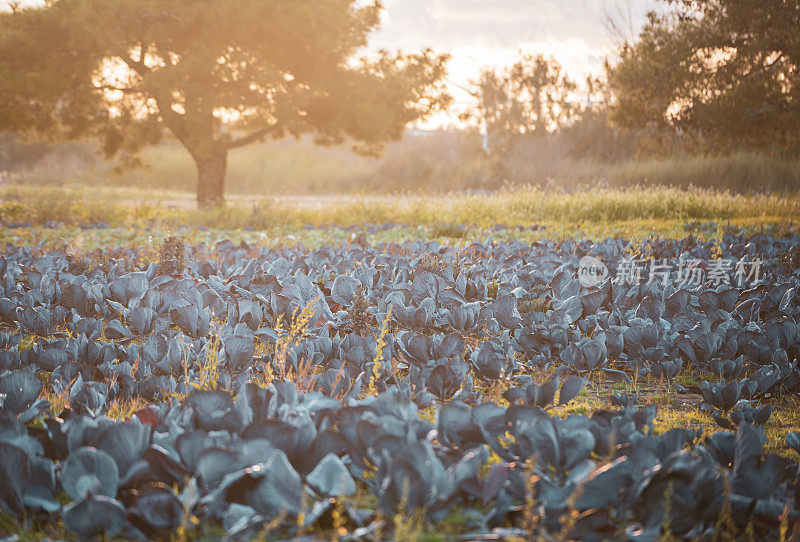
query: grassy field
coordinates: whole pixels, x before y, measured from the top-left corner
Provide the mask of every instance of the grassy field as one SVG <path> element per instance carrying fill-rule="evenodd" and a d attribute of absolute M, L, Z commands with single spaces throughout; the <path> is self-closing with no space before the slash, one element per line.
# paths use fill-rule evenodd
<path fill-rule="evenodd" d="M 354 226 L 366 224 L 403 224 L 409 226 L 474 227 L 546 225 L 550 227 L 565 226 L 574 234 L 603 235 L 604 231 L 626 234 L 625 227 L 631 223 L 646 222 L 658 227 L 657 232 L 666 234 L 672 226 L 689 221 L 723 220 L 742 225 L 753 226 L 795 221 L 800 214 L 800 193 L 782 194 L 738 194 L 694 188 L 640 187 L 629 189 L 597 188 L 583 191 L 565 192 L 532 187 L 510 188 L 487 194 L 456 193 L 441 195 L 421 195 L 417 194 L 309 197 L 231 197 L 226 208 L 208 211 L 194 209 L 193 197 L 187 193 L 126 188 L 54 187 L 37 187 L 25 185 L 5 185 L 0 188 L 0 224 L 32 226 L 56 223 L 71 226 L 102 223 L 108 226 L 148 226 L 174 228 L 180 225 L 201 226 L 226 229 L 265 229 L 278 226 Z"/>

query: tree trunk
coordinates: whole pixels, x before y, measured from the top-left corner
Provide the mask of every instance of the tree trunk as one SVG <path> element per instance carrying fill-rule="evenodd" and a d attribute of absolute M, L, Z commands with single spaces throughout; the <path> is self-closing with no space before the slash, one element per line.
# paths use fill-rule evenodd
<path fill-rule="evenodd" d="M 216 149 L 204 156 L 195 156 L 195 160 L 198 171 L 198 176 L 197 199 L 199 207 L 204 208 L 219 206 L 224 204 L 224 188 L 227 166 L 227 149 Z"/>

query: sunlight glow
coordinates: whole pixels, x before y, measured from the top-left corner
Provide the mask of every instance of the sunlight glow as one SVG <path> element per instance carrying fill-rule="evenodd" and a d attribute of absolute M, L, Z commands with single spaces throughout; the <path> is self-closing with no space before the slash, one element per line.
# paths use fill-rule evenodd
<path fill-rule="evenodd" d="M 427 46 L 438 52 L 450 52 L 451 60 L 448 66 L 447 87 L 453 97 L 451 111 L 437 114 L 413 127 L 419 129 L 432 129 L 462 126 L 459 116 L 473 99 L 467 90 L 483 69 L 501 69 L 512 64 L 522 52 L 540 54 L 556 59 L 570 78 L 578 84 L 575 101 L 586 101 L 586 76 L 602 74 L 604 59 L 613 53 L 613 40 L 607 31 L 602 30 L 603 18 L 610 9 L 600 0 L 563 1 L 545 0 L 384 0 L 381 29 L 371 38 L 366 54 L 371 55 L 381 49 L 414 51 Z M 636 0 L 631 2 L 637 11 L 629 13 L 633 28 L 642 23 L 643 14 L 653 6 L 652 0 Z M 225 111 L 217 114 L 225 122 L 241 118 L 241 112 Z M 44 0 L 20 0 L 20 7 L 41 5 Z M 164 63 L 166 59 L 155 59 L 146 54 L 146 64 Z M 122 100 L 117 92 L 108 89 L 109 97 Z M 594 29 L 592 34 L 582 31 L 589 27 Z M 360 4 L 371 4 L 373 0 L 362 0 Z M 7 0 L 0 5 L 7 9 Z"/>

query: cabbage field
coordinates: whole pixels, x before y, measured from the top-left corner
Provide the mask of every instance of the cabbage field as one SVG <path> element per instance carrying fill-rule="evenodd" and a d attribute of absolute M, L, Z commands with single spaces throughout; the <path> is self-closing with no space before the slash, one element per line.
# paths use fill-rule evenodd
<path fill-rule="evenodd" d="M 0 532 L 23 539 L 104 537 L 130 539 L 475 540 L 634 540 L 740 538 L 787 540 L 800 532 L 800 233 L 797 228 L 780 231 L 717 229 L 710 235 L 651 236 L 647 238 L 553 239 L 536 231 L 480 231 L 467 240 L 411 236 L 401 241 L 380 236 L 394 226 L 373 226 L 365 233 L 341 231 L 324 240 L 324 228 L 308 229 L 308 245 L 292 237 L 277 243 L 235 239 L 210 231 L 189 240 L 169 236 L 150 251 L 130 241 L 137 234 L 110 230 L 96 247 L 79 251 L 73 238 L 58 246 L 58 234 L 17 231 L 0 255 Z"/>

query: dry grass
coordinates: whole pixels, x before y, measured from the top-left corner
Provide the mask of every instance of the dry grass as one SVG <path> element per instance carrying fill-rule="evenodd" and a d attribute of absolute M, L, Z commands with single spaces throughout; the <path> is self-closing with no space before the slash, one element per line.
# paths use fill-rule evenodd
<path fill-rule="evenodd" d="M 708 155 L 709 149 L 693 149 L 694 155 L 678 154 L 662 158 L 641 158 L 636 155 L 635 135 L 621 137 L 606 124 L 596 133 L 580 123 L 567 133 L 520 141 L 514 151 L 501 158 L 484 155 L 481 149 L 481 138 L 477 133 L 435 132 L 422 136 L 409 135 L 387 147 L 382 159 L 367 158 L 354 154 L 348 146 L 320 147 L 309 137 L 272 141 L 235 150 L 230 154 L 227 184 L 230 193 L 249 195 L 344 193 L 367 191 L 378 193 L 415 190 L 437 193 L 468 189 L 495 190 L 507 182 L 546 185 L 572 190 L 588 185 L 627 187 L 640 184 L 653 185 L 696 186 L 744 192 L 761 192 L 767 190 L 793 191 L 800 189 L 800 159 L 750 151 L 742 151 L 726 155 Z M 0 141 L 0 169 L 9 168 L 12 182 L 33 186 L 81 184 L 103 188 L 110 183 L 118 186 L 166 189 L 191 193 L 196 188 L 196 168 L 188 153 L 176 141 L 167 141 L 144 152 L 142 159 L 146 167 L 115 172 L 115 164 L 103 161 L 96 148 L 87 142 L 56 145 L 46 155 L 34 145 L 25 153 L 3 163 Z"/>
<path fill-rule="evenodd" d="M 232 199 L 226 208 L 204 211 L 188 208 L 192 201 L 186 198 L 170 199 L 174 194 L 166 192 L 111 188 L 93 189 L 78 186 L 44 188 L 16 185 L 0 186 L 0 224 L 24 223 L 33 225 L 55 222 L 71 225 L 104 223 L 113 226 L 205 226 L 226 229 L 248 228 L 263 229 L 280 225 L 349 225 L 389 223 L 412 225 L 427 225 L 446 234 L 464 235 L 463 225 L 483 227 L 498 225 L 511 226 L 550 223 L 568 224 L 571 230 L 596 224 L 654 220 L 729 220 L 756 219 L 764 222 L 793 221 L 800 215 L 800 192 L 788 194 L 740 194 L 696 188 L 640 187 L 625 189 L 593 189 L 575 192 L 559 192 L 533 187 L 508 188 L 489 194 L 454 193 L 445 195 L 355 196 L 319 200 L 258 198 Z"/>

